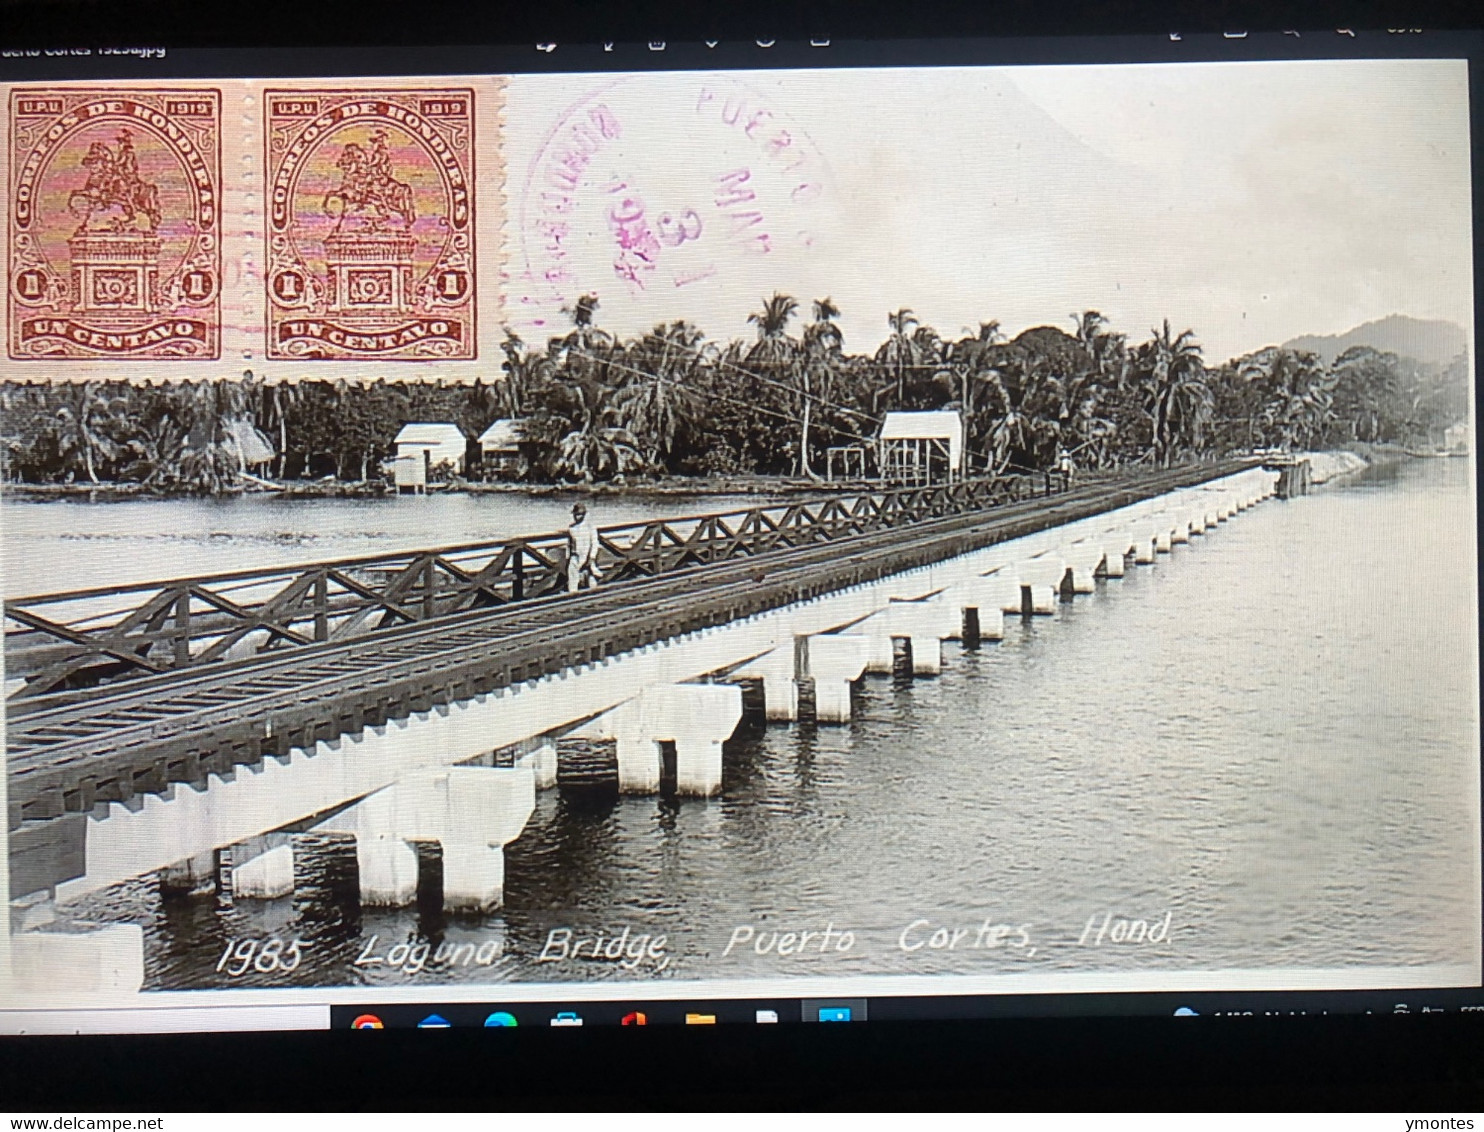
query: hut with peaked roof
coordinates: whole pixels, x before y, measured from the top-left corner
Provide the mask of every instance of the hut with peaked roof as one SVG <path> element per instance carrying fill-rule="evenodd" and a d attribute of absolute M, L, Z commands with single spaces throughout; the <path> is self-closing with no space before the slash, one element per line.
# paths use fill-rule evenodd
<path fill-rule="evenodd" d="M 399 492 L 409 489 L 416 492 L 425 490 L 433 468 L 446 465 L 456 474 L 463 474 L 468 440 L 457 424 L 417 422 L 404 425 L 394 440 L 395 456 L 393 468 L 394 480 Z"/>
<path fill-rule="evenodd" d="M 959 412 L 950 410 L 933 411 L 899 411 L 887 413 L 878 439 L 880 472 L 883 479 L 901 483 L 924 484 L 951 481 L 962 477 L 964 465 L 964 427 Z"/>
<path fill-rule="evenodd" d="M 506 418 L 494 421 L 478 438 L 482 466 L 486 477 L 497 476 L 508 476 L 518 472 L 523 461 L 522 445 L 524 441 L 523 420 Z"/>

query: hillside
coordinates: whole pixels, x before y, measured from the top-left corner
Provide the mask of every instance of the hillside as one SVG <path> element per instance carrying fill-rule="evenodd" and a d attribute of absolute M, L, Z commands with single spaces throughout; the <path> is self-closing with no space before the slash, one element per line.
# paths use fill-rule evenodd
<path fill-rule="evenodd" d="M 1309 351 L 1320 355 L 1328 363 L 1352 346 L 1361 345 L 1413 359 L 1426 365 L 1445 366 L 1466 349 L 1467 337 L 1464 329 L 1449 321 L 1417 319 L 1402 315 L 1393 315 L 1358 326 L 1342 334 L 1323 336 L 1310 335 L 1297 337 L 1283 344 L 1284 349 Z"/>

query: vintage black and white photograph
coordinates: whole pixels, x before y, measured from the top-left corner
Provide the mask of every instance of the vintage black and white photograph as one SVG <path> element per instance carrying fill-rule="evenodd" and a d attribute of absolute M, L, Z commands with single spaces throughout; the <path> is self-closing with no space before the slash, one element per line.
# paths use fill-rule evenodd
<path fill-rule="evenodd" d="M 18 999 L 95 1003 L 148 993 L 638 984 L 1028 991 L 1446 987 L 1480 982 L 1480 784 L 1468 76 L 1464 61 L 1411 60 L 196 81 L 4 87 L 8 348 L 0 369 L 9 946 Z"/>

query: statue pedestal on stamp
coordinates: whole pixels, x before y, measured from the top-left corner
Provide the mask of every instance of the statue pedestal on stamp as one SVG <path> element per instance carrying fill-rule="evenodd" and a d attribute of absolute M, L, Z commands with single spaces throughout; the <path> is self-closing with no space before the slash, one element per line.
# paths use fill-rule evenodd
<path fill-rule="evenodd" d="M 159 262 L 162 241 L 152 234 L 131 231 L 91 231 L 77 233 L 68 240 L 74 284 L 74 311 L 86 314 L 109 312 L 151 312 L 157 310 Z"/>
<path fill-rule="evenodd" d="M 370 311 L 381 312 L 411 310 L 413 294 L 413 259 L 417 243 L 411 236 L 391 231 L 361 231 L 352 233 L 337 233 L 326 238 L 324 243 L 329 279 L 329 309 L 340 312 Z"/>

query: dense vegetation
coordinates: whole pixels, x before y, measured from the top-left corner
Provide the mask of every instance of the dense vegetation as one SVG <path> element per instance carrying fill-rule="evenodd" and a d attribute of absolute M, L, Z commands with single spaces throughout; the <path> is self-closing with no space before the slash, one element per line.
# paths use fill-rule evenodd
<path fill-rule="evenodd" d="M 316 381 L 271 384 L 246 374 L 241 382 L 140 385 L 118 382 L 7 384 L 0 390 L 6 479 L 27 482 L 134 482 L 164 491 L 220 491 L 238 484 L 245 450 L 266 440 L 276 454 L 256 471 L 276 480 L 331 476 L 347 482 L 378 478 L 400 425 L 417 420 L 457 422 L 472 440 L 498 417 L 525 421 L 522 478 L 544 482 L 589 482 L 649 475 L 756 474 L 819 477 L 830 447 L 868 444 L 886 411 L 950 408 L 963 412 L 972 471 L 1046 468 L 1066 450 L 1080 467 L 1171 462 L 1260 447 L 1311 448 L 1363 441 L 1435 447 L 1446 427 L 1467 416 L 1467 361 L 1431 366 L 1357 345 L 1327 364 L 1317 354 L 1275 347 L 1209 366 L 1192 331 L 1174 333 L 1167 321 L 1142 342 L 1131 342 L 1095 310 L 1072 316 L 1072 333 L 1044 325 L 1005 341 L 995 321 L 950 340 L 903 309 L 887 316 L 889 335 L 873 354 L 847 353 L 833 303 L 822 298 L 806 313 L 795 298 L 775 294 L 751 317 L 752 339 L 713 343 L 687 321 L 668 323 L 625 342 L 599 327 L 597 297 L 585 295 L 569 312 L 571 329 L 542 347 L 507 334 L 501 375 L 476 384 Z"/>

